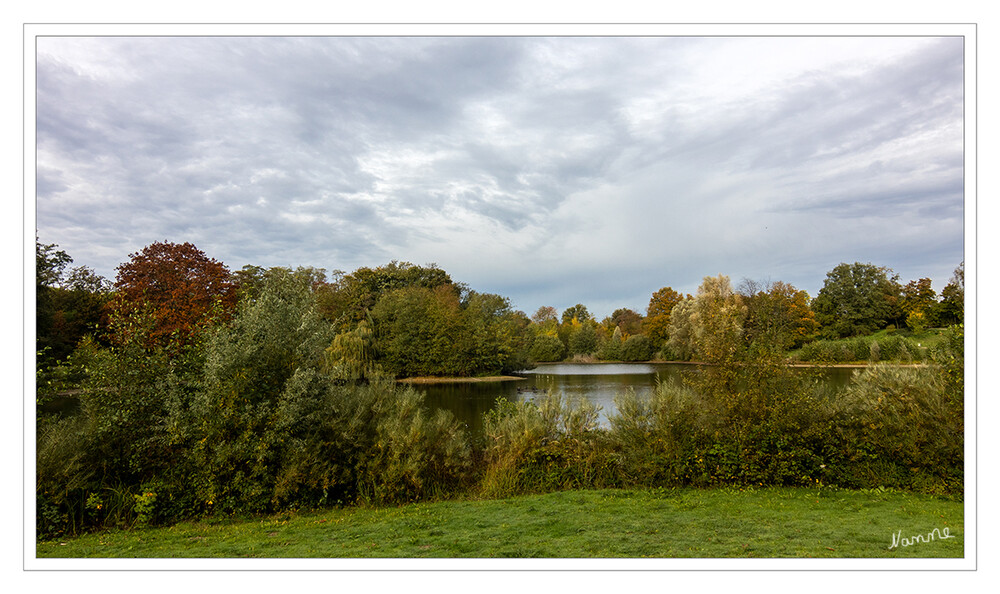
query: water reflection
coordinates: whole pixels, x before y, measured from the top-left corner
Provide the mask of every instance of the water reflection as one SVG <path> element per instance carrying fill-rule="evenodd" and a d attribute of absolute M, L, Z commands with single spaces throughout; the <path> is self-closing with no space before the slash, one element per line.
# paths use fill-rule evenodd
<path fill-rule="evenodd" d="M 615 412 L 614 399 L 617 393 L 632 389 L 639 397 L 648 396 L 659 382 L 682 381 L 686 375 L 703 372 L 703 366 L 671 363 L 580 364 L 560 363 L 540 365 L 535 369 L 518 373 L 522 380 L 502 382 L 476 382 L 422 385 L 417 388 L 425 393 L 428 406 L 449 410 L 475 434 L 481 433 L 483 415 L 495 407 L 500 398 L 515 401 L 531 400 L 551 390 L 572 402 L 585 399 L 601 407 L 599 422 L 607 427 L 609 415 Z M 821 370 L 803 368 L 802 372 L 817 373 L 836 390 L 849 383 L 853 370 L 841 368 L 826 368 Z"/>

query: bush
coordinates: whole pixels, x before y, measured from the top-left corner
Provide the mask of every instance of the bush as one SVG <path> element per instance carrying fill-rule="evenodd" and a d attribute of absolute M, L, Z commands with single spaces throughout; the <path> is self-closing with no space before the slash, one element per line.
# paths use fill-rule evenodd
<path fill-rule="evenodd" d="M 907 363 L 925 361 L 928 357 L 928 349 L 920 346 L 915 340 L 896 334 L 889 334 L 881 337 L 858 337 L 836 340 L 820 340 L 805 344 L 795 356 L 797 360 L 824 363 L 842 363 L 864 361 L 877 362 L 893 361 Z"/>
<path fill-rule="evenodd" d="M 289 395 L 289 380 L 298 373 L 301 381 L 312 381 L 314 392 L 321 393 L 314 371 L 323 368 L 325 350 L 334 337 L 332 326 L 321 318 L 316 309 L 308 281 L 289 274 L 269 276 L 257 299 L 242 301 L 235 321 L 211 338 L 206 348 L 204 388 L 197 393 L 193 401 L 189 418 L 194 424 L 193 458 L 199 474 L 195 483 L 198 497 L 208 506 L 228 512 L 263 512 L 272 508 L 284 437 L 276 428 L 279 406 Z M 302 390 L 297 384 L 292 390 Z"/>
<path fill-rule="evenodd" d="M 841 441 L 840 450 L 845 453 L 840 466 L 834 469 L 836 479 L 847 486 L 879 486 L 939 491 L 960 491 L 963 478 L 964 437 L 954 401 L 947 393 L 945 376 L 940 370 L 930 367 L 908 368 L 886 365 L 874 365 L 859 373 L 836 402 L 836 434 Z"/>
<path fill-rule="evenodd" d="M 504 497 L 522 493 L 541 492 L 562 489 L 614 485 L 617 474 L 613 461 L 606 447 L 601 446 L 602 434 L 597 425 L 599 409 L 587 401 L 572 404 L 564 401 L 561 395 L 550 392 L 537 402 L 512 403 L 503 399 L 484 419 L 484 469 L 480 484 L 480 491 L 490 497 Z"/>
<path fill-rule="evenodd" d="M 417 500 L 453 492 L 463 485 L 470 469 L 470 448 L 463 430 L 450 412 L 442 410 L 430 412 L 423 405 L 423 395 L 410 388 L 393 390 L 380 390 L 373 406 L 375 440 L 359 462 L 358 490 L 361 497 L 369 503 L 396 503 Z"/>
<path fill-rule="evenodd" d="M 622 345 L 622 360 L 627 361 L 647 361 L 653 356 L 653 348 L 649 339 L 644 335 L 639 334 L 631 336 L 624 341 Z"/>
<path fill-rule="evenodd" d="M 643 486 L 664 486 L 692 481 L 690 461 L 697 460 L 698 443 L 713 433 L 718 420 L 703 404 L 703 400 L 692 388 L 678 384 L 660 383 L 648 399 L 641 399 L 631 390 L 619 393 L 615 398 L 617 412 L 610 417 L 610 442 L 620 461 L 622 478 L 627 484 Z"/>

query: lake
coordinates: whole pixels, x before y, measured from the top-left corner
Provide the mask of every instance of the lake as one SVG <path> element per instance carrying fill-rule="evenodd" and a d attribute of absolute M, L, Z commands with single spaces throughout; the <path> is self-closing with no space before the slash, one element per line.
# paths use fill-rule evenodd
<path fill-rule="evenodd" d="M 494 408 L 498 399 L 504 398 L 510 401 L 530 400 L 550 390 L 563 394 L 564 398 L 571 400 L 585 399 L 601 407 L 600 423 L 607 426 L 607 416 L 615 411 L 614 396 L 621 391 L 632 389 L 640 396 L 648 396 L 659 382 L 670 382 L 681 379 L 687 374 L 700 373 L 704 368 L 697 365 L 677 363 L 607 363 L 591 364 L 557 363 L 539 365 L 535 369 L 515 374 L 524 378 L 518 381 L 423 384 L 414 387 L 426 394 L 426 402 L 430 407 L 448 409 L 476 435 L 482 430 L 482 416 Z M 824 368 L 818 371 L 836 388 L 846 386 L 855 370 L 851 368 Z"/>

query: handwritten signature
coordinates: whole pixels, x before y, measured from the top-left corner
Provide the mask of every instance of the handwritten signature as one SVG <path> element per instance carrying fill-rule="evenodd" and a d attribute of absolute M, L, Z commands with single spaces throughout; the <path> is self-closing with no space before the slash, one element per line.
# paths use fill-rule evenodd
<path fill-rule="evenodd" d="M 941 529 L 936 528 L 926 534 L 919 534 L 908 537 L 902 536 L 902 529 L 892 535 L 892 543 L 889 549 L 894 549 L 901 545 L 905 547 L 920 543 L 925 543 L 932 542 L 936 540 L 942 540 L 956 537 L 951 535 L 948 526 Z"/>

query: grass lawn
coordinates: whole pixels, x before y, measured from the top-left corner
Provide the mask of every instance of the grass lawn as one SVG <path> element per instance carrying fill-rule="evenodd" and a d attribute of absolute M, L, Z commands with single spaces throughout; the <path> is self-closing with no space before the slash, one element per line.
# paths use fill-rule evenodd
<path fill-rule="evenodd" d="M 170 527 L 112 531 L 37 543 L 37 557 L 174 558 L 617 558 L 960 558 L 964 556 L 964 508 L 961 500 L 899 492 L 853 491 L 825 488 L 728 489 L 601 490 L 561 492 L 499 500 L 464 500 L 413 504 L 391 508 L 351 508 L 250 519 L 226 519 L 184 523 Z M 890 550 L 895 534 L 899 545 Z M 926 536 L 937 528 L 933 541 Z M 912 540 L 922 534 L 924 541 Z"/>

